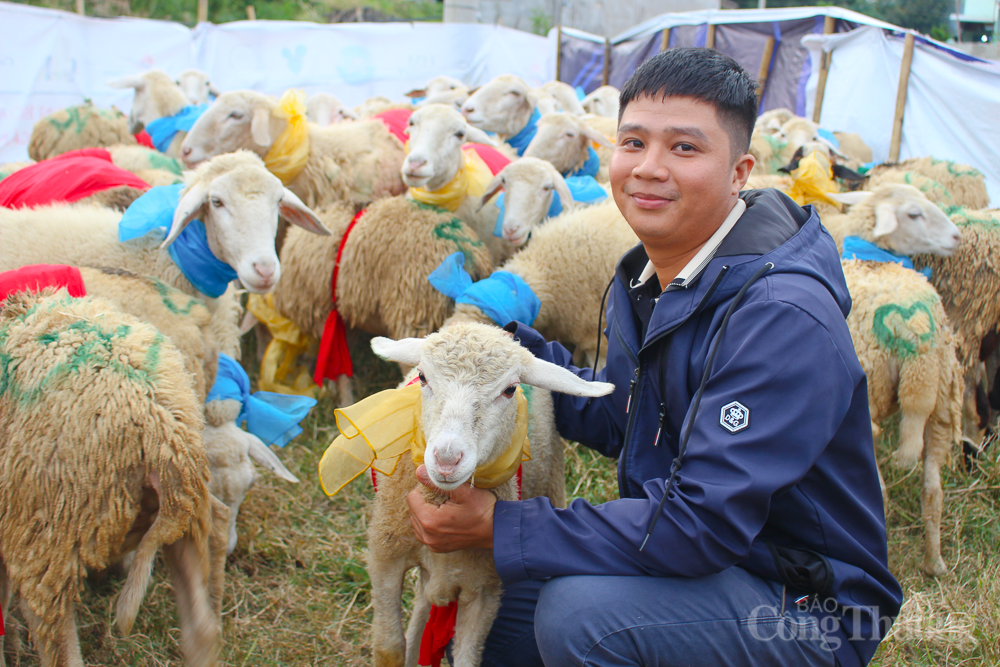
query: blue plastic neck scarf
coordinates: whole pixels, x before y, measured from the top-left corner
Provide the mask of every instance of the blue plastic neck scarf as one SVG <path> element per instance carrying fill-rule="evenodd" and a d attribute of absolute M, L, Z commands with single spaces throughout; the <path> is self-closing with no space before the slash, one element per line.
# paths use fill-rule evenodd
<path fill-rule="evenodd" d="M 568 178 L 585 176 L 594 177 L 598 174 L 600 164 L 598 156 L 593 147 L 588 146 L 588 157 L 584 164 L 578 169 L 570 173 L 563 174 L 563 176 Z"/>
<path fill-rule="evenodd" d="M 533 111 L 525 127 L 516 134 L 508 139 L 507 143 L 517 150 L 518 157 L 523 156 L 526 149 L 537 132 L 537 125 L 541 115 L 536 107 Z"/>
<path fill-rule="evenodd" d="M 844 237 L 841 259 L 852 259 L 885 263 L 897 263 L 910 270 L 916 270 L 911 260 L 907 256 L 895 254 L 872 243 L 855 236 Z M 931 275 L 931 267 L 926 267 L 917 271 L 929 279 Z"/>
<path fill-rule="evenodd" d="M 503 326 L 513 321 L 518 321 L 530 326 L 537 317 L 540 310 L 540 301 L 533 291 L 521 277 L 506 271 L 495 271 L 489 278 L 473 283 L 471 277 L 464 269 L 464 253 L 456 252 L 448 257 L 428 277 L 428 281 L 440 292 L 454 299 L 456 303 L 465 303 L 477 306 L 499 326 Z"/>
<path fill-rule="evenodd" d="M 205 226 L 200 220 L 192 220 L 167 249 L 171 257 L 185 276 L 198 291 L 212 298 L 217 298 L 223 294 L 231 281 L 238 277 L 236 271 L 213 254 L 208 244 Z M 175 211 L 179 203 L 183 184 L 153 187 L 133 202 L 125 212 L 119 224 L 119 238 L 122 242 L 141 237 L 159 228 L 170 229 Z"/>
<path fill-rule="evenodd" d="M 190 131 L 196 121 L 208 108 L 209 104 L 186 106 L 174 116 L 161 117 L 147 124 L 145 128 L 157 150 L 161 152 L 166 152 L 178 131 Z"/>
<path fill-rule="evenodd" d="M 572 176 L 564 179 L 574 201 L 580 203 L 595 203 L 607 199 L 607 193 L 592 176 Z M 502 231 L 505 213 L 504 192 L 497 197 L 498 214 L 493 235 L 503 238 Z M 553 191 L 549 209 L 545 217 L 550 218 L 559 215 L 562 211 L 561 198 L 557 192 Z"/>
<path fill-rule="evenodd" d="M 240 427 L 246 421 L 246 429 L 266 444 L 273 444 L 282 447 L 303 431 L 299 425 L 317 401 L 309 397 L 281 394 L 263 391 L 250 394 L 250 382 L 246 372 L 233 358 L 220 353 L 215 383 L 209 392 L 206 401 L 233 399 L 241 401 L 242 409 L 236 421 Z"/>

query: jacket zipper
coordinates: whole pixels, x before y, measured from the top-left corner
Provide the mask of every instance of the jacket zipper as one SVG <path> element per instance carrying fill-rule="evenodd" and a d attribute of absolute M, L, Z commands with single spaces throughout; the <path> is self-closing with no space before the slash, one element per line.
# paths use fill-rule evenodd
<path fill-rule="evenodd" d="M 638 365 L 634 372 L 633 378 L 630 384 L 629 395 L 626 407 L 626 411 L 628 418 L 624 439 L 622 452 L 620 456 L 619 475 L 619 489 L 621 497 L 630 497 L 630 491 L 627 486 L 627 482 L 628 478 L 626 473 L 628 444 L 631 436 L 637 411 L 634 414 L 631 410 L 633 401 L 637 396 L 637 389 L 641 392 L 640 377 L 640 369 Z"/>

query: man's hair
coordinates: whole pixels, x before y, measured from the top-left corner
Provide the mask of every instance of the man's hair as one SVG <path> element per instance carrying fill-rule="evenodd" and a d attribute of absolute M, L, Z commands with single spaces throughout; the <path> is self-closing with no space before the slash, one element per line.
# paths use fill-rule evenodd
<path fill-rule="evenodd" d="M 756 84 L 736 61 L 712 49 L 688 47 L 671 49 L 658 54 L 638 67 L 622 88 L 620 95 L 619 124 L 626 105 L 641 96 L 666 98 L 676 96 L 691 97 L 715 106 L 719 122 L 729 135 L 734 160 L 748 150 L 751 136 L 757 116 Z"/>

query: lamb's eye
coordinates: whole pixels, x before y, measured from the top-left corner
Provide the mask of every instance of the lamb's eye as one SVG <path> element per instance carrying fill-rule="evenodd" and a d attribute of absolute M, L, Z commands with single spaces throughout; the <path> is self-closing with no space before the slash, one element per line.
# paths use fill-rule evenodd
<path fill-rule="evenodd" d="M 219 208 L 223 207 L 223 203 L 219 198 L 215 197 L 211 197 L 210 201 L 213 207 Z"/>
<path fill-rule="evenodd" d="M 516 392 L 517 386 L 516 384 L 508 387 L 503 391 L 503 395 L 509 398 L 513 397 Z"/>
<path fill-rule="evenodd" d="M 550 184 L 548 184 L 543 186 L 543 190 L 545 191 L 549 191 L 553 190 L 554 186 Z"/>
<path fill-rule="evenodd" d="M 421 386 L 425 386 L 427 385 L 427 381 L 425 376 L 422 371 L 418 373 L 419 381 L 420 379 Z"/>
<path fill-rule="evenodd" d="M 458 139 L 462 139 L 466 136 L 465 135 L 464 131 L 459 131 L 455 133 L 455 135 Z"/>
<path fill-rule="evenodd" d="M 914 219 L 915 220 L 920 217 L 921 217 L 921 212 L 917 211 L 913 211 L 915 212 L 909 212 L 908 215 L 910 219 Z"/>
<path fill-rule="evenodd" d="M 229 118 L 236 119 L 238 120 L 243 118 L 243 113 L 238 111 L 234 111 L 229 114 Z"/>

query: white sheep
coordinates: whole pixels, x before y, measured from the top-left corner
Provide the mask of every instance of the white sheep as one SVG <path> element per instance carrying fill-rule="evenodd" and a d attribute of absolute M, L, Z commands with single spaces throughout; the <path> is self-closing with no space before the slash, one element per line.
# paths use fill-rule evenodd
<path fill-rule="evenodd" d="M 418 107 L 431 104 L 445 104 L 454 107 L 457 111 L 461 111 L 461 107 L 470 96 L 470 88 L 464 86 L 435 94 L 426 98 L 417 104 Z"/>
<path fill-rule="evenodd" d="M 544 114 L 538 121 L 537 132 L 524 152 L 522 157 L 534 157 L 549 161 L 564 177 L 579 173 L 592 176 L 599 182 L 604 183 L 608 182 L 608 162 L 601 163 L 599 157 L 597 164 L 589 165 L 586 163 L 597 155 L 594 144 L 609 150 L 613 149 L 613 141 L 602 133 L 592 127 L 582 118 L 567 113 Z"/>
<path fill-rule="evenodd" d="M 568 84 L 558 81 L 550 81 L 535 89 L 536 94 L 540 96 L 545 95 L 552 99 L 553 105 L 551 112 L 561 112 L 581 116 L 587 113 L 578 97 L 574 88 Z M 541 113 L 547 113 L 547 110 Z"/>
<path fill-rule="evenodd" d="M 107 301 L 91 297 L 73 299 L 61 290 L 55 294 L 20 292 L 0 303 L 0 356 L 11 361 L 0 368 L 0 476 L 4 481 L 0 486 L 0 586 L 4 616 L 9 615 L 9 592 L 15 589 L 43 665 L 84 666 L 76 631 L 75 610 L 86 569 L 105 569 L 132 548 L 138 552 L 117 602 L 118 629 L 128 635 L 148 585 L 154 560 L 161 547 L 173 580 L 181 626 L 181 647 L 189 667 L 214 667 L 220 647 L 226 509 L 208 493 L 209 471 L 201 440 L 202 412 L 180 354 L 152 327 L 119 312 Z"/>
<path fill-rule="evenodd" d="M 558 195 L 563 212 L 575 208 L 574 199 L 563 177 L 549 161 L 531 157 L 524 157 L 512 162 L 494 177 L 483 196 L 484 203 L 496 195 L 500 190 L 504 190 L 504 213 L 501 230 L 503 238 L 515 246 L 520 247 L 527 243 L 533 231 L 548 217 L 554 196 Z"/>
<path fill-rule="evenodd" d="M 618 119 L 620 90 L 612 86 L 604 85 L 593 91 L 584 98 L 582 105 L 586 113 L 609 118 Z"/>
<path fill-rule="evenodd" d="M 109 87 L 120 89 L 131 88 L 135 91 L 131 108 L 128 118 L 130 132 L 137 133 L 143 130 L 156 120 L 176 115 L 192 104 L 189 99 L 175 81 L 162 70 L 152 69 L 137 75 L 128 76 L 108 82 Z M 168 146 L 162 152 L 172 157 L 177 158 L 186 132 L 181 131 L 176 133 Z"/>
<path fill-rule="evenodd" d="M 469 125 L 460 113 L 445 105 L 435 104 L 421 107 L 409 117 L 409 151 L 402 165 L 402 179 L 410 188 L 410 196 L 419 201 L 435 202 L 437 193 L 444 191 L 450 194 L 449 201 L 440 203 L 471 228 L 486 245 L 495 263 L 499 264 L 514 253 L 516 248 L 513 244 L 493 235 L 498 213 L 496 204 L 484 203 L 482 197 L 489 180 L 484 182 L 467 172 L 464 145 L 469 142 L 492 146 L 497 145 L 485 132 Z M 494 176 L 487 172 L 484 177 L 491 180 Z"/>
<path fill-rule="evenodd" d="M 178 74 L 176 83 L 188 100 L 191 105 L 199 105 L 209 103 L 213 97 L 217 97 L 222 93 L 213 85 L 208 74 L 196 69 L 187 69 Z"/>
<path fill-rule="evenodd" d="M 323 127 L 314 124 L 308 126 L 308 154 L 295 176 L 289 173 L 286 185 L 311 208 L 337 201 L 344 201 L 361 206 L 381 197 L 402 194 L 405 189 L 399 171 L 404 155 L 403 146 L 379 120 L 351 121 Z M 267 162 L 269 152 L 289 126 L 289 119 L 283 116 L 277 101 L 268 96 L 251 91 L 224 92 L 198 120 L 189 132 L 182 145 L 181 156 L 188 166 L 193 167 L 212 157 L 243 148 L 256 153 Z"/>
<path fill-rule="evenodd" d="M 461 88 L 466 87 L 464 83 L 456 78 L 445 75 L 440 75 L 430 79 L 424 87 L 420 89 L 414 89 L 404 94 L 408 97 L 413 98 L 427 98 Z"/>
<path fill-rule="evenodd" d="M 972 167 L 946 160 L 941 160 L 930 157 L 909 158 L 899 163 L 877 165 L 868 172 L 869 181 L 866 187 L 870 188 L 881 179 L 884 171 L 914 172 L 937 182 L 949 193 L 956 205 L 975 210 L 989 207 L 990 198 L 987 192 L 984 175 Z"/>
<path fill-rule="evenodd" d="M 500 139 L 507 142 L 522 155 L 534 134 L 532 123 L 533 117 L 539 115 L 537 95 L 521 78 L 514 75 L 500 75 L 476 90 L 462 106 L 461 112 L 470 125 L 488 132 L 495 132 Z"/>
<path fill-rule="evenodd" d="M 307 101 L 307 121 L 323 126 L 329 125 L 347 120 L 357 120 L 358 116 L 353 110 L 347 107 L 331 94 L 321 92 L 310 95 Z"/>
<path fill-rule="evenodd" d="M 28 146 L 28 155 L 32 160 L 39 161 L 53 157 L 72 150 L 119 145 L 137 145 L 137 140 L 129 130 L 128 122 L 124 114 L 115 108 L 107 109 L 96 108 L 89 100 L 83 104 L 63 109 L 37 121 L 33 127 Z"/>
<path fill-rule="evenodd" d="M 495 480 L 493 490 L 500 500 L 518 499 L 516 472 L 519 450 L 526 435 L 530 441 L 531 459 L 523 463 L 524 479 L 521 496 L 550 493 L 556 506 L 564 505 L 565 491 L 562 470 L 562 442 L 555 430 L 549 390 L 580 396 L 604 396 L 614 389 L 610 384 L 584 381 L 561 367 L 537 359 L 497 327 L 466 323 L 453 325 L 423 339 L 390 340 L 376 337 L 371 346 L 381 357 L 416 367 L 421 379 L 419 426 L 427 442 L 422 459 L 435 486 L 448 491 L 476 478 L 476 471 L 494 462 L 512 460 L 504 481 Z M 461 667 L 479 666 L 483 644 L 500 605 L 501 586 L 489 550 L 468 550 L 436 555 L 417 541 L 410 526 L 406 495 L 417 486 L 413 457 L 404 453 L 392 475 L 377 474 L 377 493 L 368 530 L 368 570 L 372 585 L 373 622 L 372 641 L 376 665 L 414 665 L 431 605 L 445 606 L 458 600 L 452 664 Z M 421 572 L 411 620 L 404 638 L 401 605 L 405 572 L 419 566 Z M 526 431 L 517 387 L 530 385 Z M 420 487 L 429 502 L 440 504 L 446 497 Z M 528 487 L 532 478 L 543 482 L 535 490 Z M 324 458 L 325 463 L 337 446 L 336 441 Z"/>

